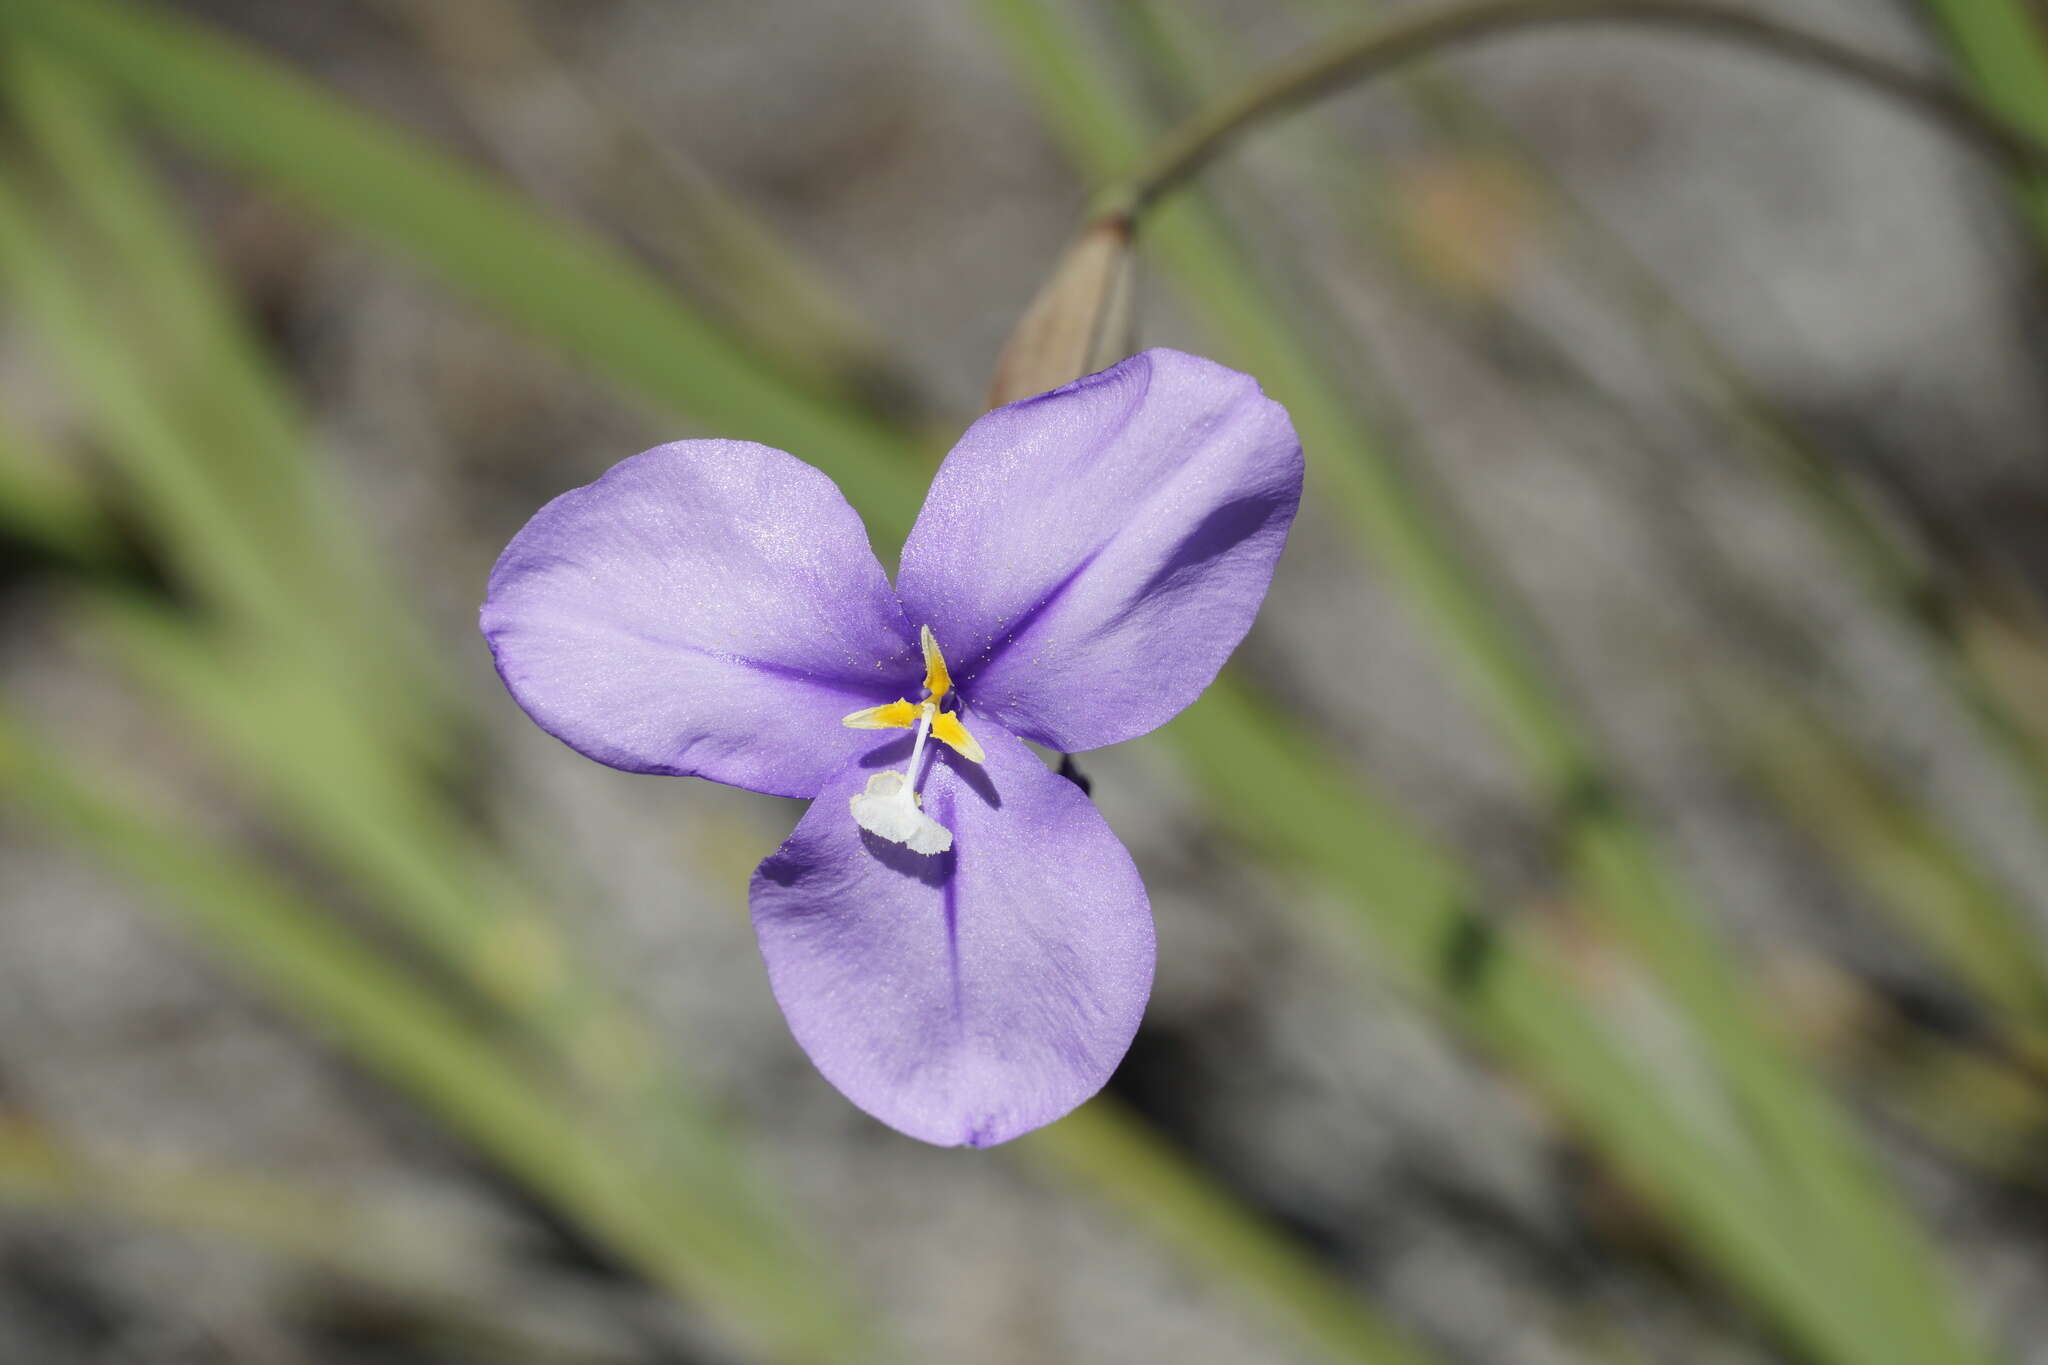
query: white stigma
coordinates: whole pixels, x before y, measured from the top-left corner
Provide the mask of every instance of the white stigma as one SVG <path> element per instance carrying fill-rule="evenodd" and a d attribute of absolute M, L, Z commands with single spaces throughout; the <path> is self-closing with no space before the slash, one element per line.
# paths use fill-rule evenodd
<path fill-rule="evenodd" d="M 952 847 L 953 837 L 950 831 L 922 811 L 920 798 L 914 787 L 936 707 L 929 701 L 922 706 L 910 759 L 905 772 L 883 771 L 869 778 L 865 791 L 850 798 L 850 809 L 857 824 L 866 831 L 925 855 L 943 853 Z"/>

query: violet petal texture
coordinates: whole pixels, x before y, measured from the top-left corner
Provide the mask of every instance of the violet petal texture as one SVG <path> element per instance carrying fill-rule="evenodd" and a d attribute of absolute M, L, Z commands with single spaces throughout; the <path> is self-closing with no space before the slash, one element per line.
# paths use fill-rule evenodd
<path fill-rule="evenodd" d="M 1248 376 L 1185 353 L 1155 348 L 1063 388 L 989 412 L 971 426 L 941 466 L 904 551 L 897 587 L 913 622 L 932 626 L 974 714 L 995 718 L 1019 735 L 1065 751 L 1087 750 L 1147 733 L 1192 703 L 1250 628 L 1300 499 L 1303 467 L 1300 445 L 1286 414 Z"/>
<path fill-rule="evenodd" d="M 481 621 L 501 676 L 516 700 L 541 727 L 590 758 L 628 771 L 698 776 L 774 795 L 810 797 L 847 763 L 876 746 L 877 736 L 840 725 L 847 711 L 913 692 L 922 674 L 914 629 L 906 620 L 856 514 L 827 476 L 781 451 L 738 440 L 692 440 L 664 445 L 625 460 L 596 481 L 550 501 L 513 539 L 491 573 Z"/>
<path fill-rule="evenodd" d="M 951 851 L 927 857 L 862 832 L 849 817 L 848 801 L 882 765 L 902 766 L 907 744 L 892 745 L 834 775 L 786 843 L 757 868 L 750 891 L 753 918 L 772 989 L 797 1040 L 824 1076 L 860 1108 L 903 1133 L 939 1145 L 991 1146 L 1055 1120 L 1099 1090 L 1129 1046 L 1151 988 L 1155 946 L 1148 900 L 1131 859 L 1089 800 L 1010 735 L 987 723 L 979 733 L 988 758 L 979 766 L 942 752 L 924 779 L 924 809 L 956 835 Z"/>

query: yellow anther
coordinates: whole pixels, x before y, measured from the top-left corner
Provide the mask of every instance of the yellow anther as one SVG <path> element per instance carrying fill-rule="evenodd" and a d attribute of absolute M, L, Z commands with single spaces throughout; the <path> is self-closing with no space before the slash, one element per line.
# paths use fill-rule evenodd
<path fill-rule="evenodd" d="M 922 763 L 927 739 L 935 737 L 973 763 L 984 763 L 986 754 L 955 713 L 941 710 L 941 704 L 952 688 L 950 677 L 932 630 L 920 627 L 920 641 L 926 666 L 925 699 L 917 704 L 905 699 L 856 711 L 844 717 L 842 724 L 853 729 L 916 728 L 905 771 L 883 771 L 870 777 L 864 791 L 849 798 L 850 813 L 857 825 L 871 835 L 900 844 L 919 854 L 937 855 L 953 847 L 953 834 L 924 812 L 916 786 L 925 772 Z"/>
<path fill-rule="evenodd" d="M 893 702 L 856 711 L 843 718 L 842 725 L 849 728 L 871 729 L 894 728 L 910 728 L 918 722 L 922 709 L 919 705 L 903 699 Z"/>
<path fill-rule="evenodd" d="M 931 732 L 934 737 L 945 743 L 970 761 L 979 764 L 985 762 L 985 753 L 981 746 L 966 729 L 955 713 L 941 712 L 934 716 Z"/>
<path fill-rule="evenodd" d="M 929 701 L 937 702 L 943 699 L 951 689 L 950 676 L 936 640 L 929 626 L 920 626 L 920 640 L 926 668 L 925 687 Z"/>

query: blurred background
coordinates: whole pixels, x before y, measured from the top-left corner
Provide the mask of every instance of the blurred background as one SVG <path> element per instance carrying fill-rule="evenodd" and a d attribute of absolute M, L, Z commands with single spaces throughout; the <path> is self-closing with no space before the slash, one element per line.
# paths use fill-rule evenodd
<path fill-rule="evenodd" d="M 991 1153 L 932 1150 L 868 1121 L 811 1071 L 768 996 L 745 915 L 745 876 L 793 823 L 797 804 L 599 768 L 537 731 L 497 685 L 474 616 L 495 553 L 541 503 L 652 443 L 699 433 L 765 440 L 827 469 L 868 517 L 884 562 L 1087 202 L 1181 117 L 1385 9 L 1362 0 L 3 0 L 0 22 L 0 1362 L 273 1365 L 836 1361 L 1929 1364 L 2048 1361 L 2048 289 L 2048 180 L 2017 179 L 1967 141 L 1836 77 L 1680 29 L 1541 28 L 1400 69 L 1265 127 L 1144 221 L 1135 340 L 1199 351 L 1251 372 L 1293 411 L 1311 462 L 1305 508 L 1261 620 L 1222 683 L 1166 730 L 1083 763 L 1153 894 L 1161 965 L 1148 1020 L 1106 1095 L 1058 1125 Z M 1933 81 L 2048 139 L 2048 13 L 2033 0 L 1760 0 L 1751 8 Z"/>

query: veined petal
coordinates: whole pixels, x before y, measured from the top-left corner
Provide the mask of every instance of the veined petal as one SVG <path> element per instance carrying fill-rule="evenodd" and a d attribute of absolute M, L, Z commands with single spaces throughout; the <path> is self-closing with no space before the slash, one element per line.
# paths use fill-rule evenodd
<path fill-rule="evenodd" d="M 1062 1117 L 1101 1087 L 1129 1045 L 1149 993 L 1155 956 L 1148 899 L 1128 854 L 1079 788 L 1052 773 L 1013 736 L 996 729 L 985 734 L 986 761 L 978 766 L 941 752 L 923 787 L 924 811 L 954 834 L 951 850 L 928 856 L 863 832 L 849 816 L 849 802 L 865 792 L 873 769 L 852 763 L 832 778 L 786 843 L 756 870 L 749 899 L 771 986 L 798 1042 L 829 1081 L 866 1112 L 906 1134 L 940 1145 L 991 1146 Z"/>
<path fill-rule="evenodd" d="M 991 715 L 1016 733 L 1068 751 L 1097 747 L 1148 732 L 1184 708 L 1207 686 L 1251 625 L 1299 501 L 1303 469 L 1300 446 L 1286 414 L 1246 376 L 1201 358 L 1164 349 L 1149 351 L 1061 389 L 993 411 L 974 423 L 943 463 L 904 550 L 897 586 L 912 620 L 929 624 L 946 648 L 955 683 L 977 714 Z"/>
<path fill-rule="evenodd" d="M 550 501 L 514 538 L 492 572 L 481 619 L 501 676 L 521 706 L 546 730 L 591 758 L 629 771 L 694 775 L 777 795 L 812 796 L 831 774 L 878 741 L 840 724 L 850 708 L 915 686 L 920 652 L 856 514 L 825 475 L 782 452 L 747 442 L 700 439 L 664 445 L 625 460 L 595 482 Z"/>

